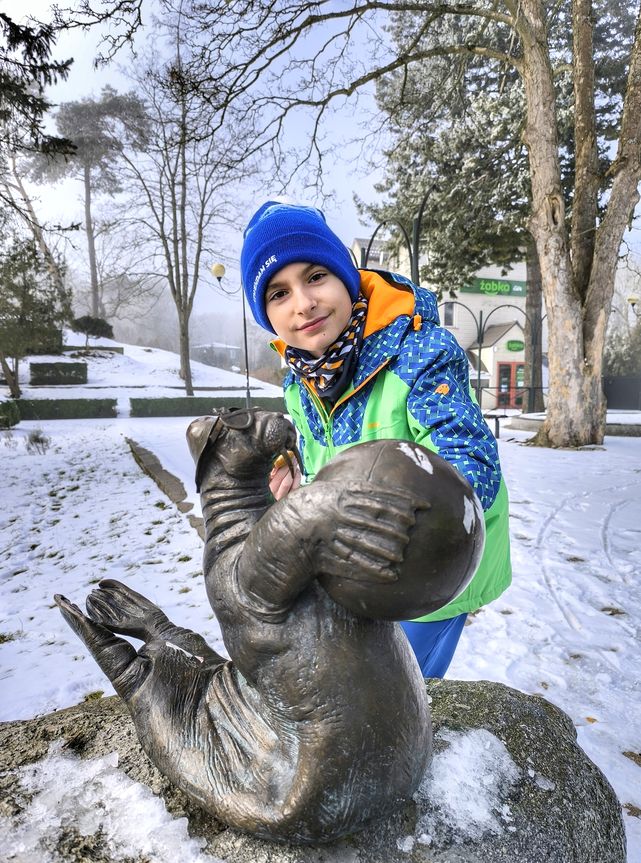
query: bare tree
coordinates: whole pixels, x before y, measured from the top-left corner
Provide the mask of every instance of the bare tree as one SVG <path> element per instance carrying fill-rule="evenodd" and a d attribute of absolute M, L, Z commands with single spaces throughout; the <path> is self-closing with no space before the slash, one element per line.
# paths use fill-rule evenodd
<path fill-rule="evenodd" d="M 70 155 L 46 158 L 41 155 L 30 160 L 31 178 L 39 182 L 55 182 L 68 176 L 81 180 L 83 190 L 85 235 L 86 239 L 91 290 L 91 313 L 94 317 L 105 316 L 106 310 L 100 305 L 103 288 L 99 280 L 99 262 L 96 249 L 97 233 L 93 212 L 97 195 L 116 196 L 122 189 L 119 168 L 125 148 L 134 154 L 146 146 L 148 133 L 143 102 L 133 93 L 120 94 L 108 86 L 103 88 L 98 99 L 88 97 L 60 105 L 55 115 L 56 125 L 60 133 L 73 142 L 74 150 Z"/>
<path fill-rule="evenodd" d="M 53 239 L 51 230 L 47 228 L 37 214 L 34 203 L 25 183 L 25 178 L 18 163 L 18 155 L 13 152 L 7 152 L 4 170 L 0 176 L 0 196 L 9 206 L 11 210 L 23 223 L 31 234 L 36 245 L 45 263 L 49 275 L 58 291 L 62 294 L 65 290 L 65 279 L 64 268 L 61 263 L 62 257 L 57 254 L 55 234 L 75 229 L 79 226 L 56 226 Z"/>
<path fill-rule="evenodd" d="M 84 275 L 86 271 L 86 260 L 82 258 L 82 270 L 78 268 L 74 280 L 74 290 L 75 306 L 90 311 L 96 301 L 101 316 L 112 321 L 143 317 L 156 303 L 164 287 L 164 281 L 155 273 L 148 272 L 147 268 L 152 265 L 149 244 L 135 226 L 130 224 L 127 201 L 112 203 L 104 216 L 98 214 L 92 219 L 95 262 L 95 283 Z"/>
<path fill-rule="evenodd" d="M 138 198 L 130 204 L 130 215 L 122 224 L 134 226 L 144 237 L 148 254 L 147 272 L 163 279 L 168 286 L 177 312 L 181 363 L 180 370 L 187 394 L 193 394 L 189 344 L 189 322 L 197 289 L 203 275 L 220 252 L 226 230 L 236 217 L 239 200 L 239 185 L 250 169 L 238 157 L 239 148 L 234 137 L 221 128 L 217 118 L 194 89 L 184 71 L 185 66 L 181 51 L 180 16 L 172 24 L 175 49 L 173 58 L 165 64 L 151 59 L 134 73 L 138 92 L 145 102 L 150 133 L 147 151 L 135 158 L 123 152 L 131 190 L 137 190 Z"/>

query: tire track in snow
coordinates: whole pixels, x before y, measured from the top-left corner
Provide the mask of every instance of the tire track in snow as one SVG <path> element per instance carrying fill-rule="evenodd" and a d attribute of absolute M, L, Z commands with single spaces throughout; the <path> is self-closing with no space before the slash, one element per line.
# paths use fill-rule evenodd
<path fill-rule="evenodd" d="M 569 626 L 579 633 L 583 628 L 578 619 L 569 606 L 562 602 L 558 594 L 549 569 L 543 544 L 551 524 L 565 507 L 569 501 L 577 499 L 574 494 L 568 494 L 561 501 L 549 514 L 544 520 L 539 530 L 534 546 L 540 557 L 543 580 L 551 597 Z"/>
<path fill-rule="evenodd" d="M 623 492 L 641 485 L 638 480 L 622 485 L 613 485 L 603 488 L 586 491 L 577 498 L 575 494 L 567 494 L 542 522 L 534 546 L 538 553 L 541 561 L 541 569 L 544 582 L 551 596 L 568 624 L 577 632 L 582 631 L 583 627 L 571 608 L 561 600 L 554 583 L 545 553 L 544 541 L 552 523 L 556 518 L 566 507 L 570 501 L 575 501 L 575 506 L 569 508 L 575 510 L 577 504 L 591 499 L 596 495 L 601 497 L 611 492 Z M 612 516 L 622 507 L 632 502 L 629 498 L 611 503 L 606 515 L 600 524 L 599 530 L 600 542 L 607 561 L 623 583 L 630 584 L 629 579 L 619 571 L 611 556 L 609 538 L 607 534 Z M 616 620 L 627 632 L 634 632 L 629 626 L 622 621 Z"/>

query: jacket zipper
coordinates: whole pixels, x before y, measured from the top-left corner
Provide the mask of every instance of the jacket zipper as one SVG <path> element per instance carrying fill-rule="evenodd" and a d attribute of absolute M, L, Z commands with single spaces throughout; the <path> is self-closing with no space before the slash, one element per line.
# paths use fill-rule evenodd
<path fill-rule="evenodd" d="M 338 407 L 365 386 L 368 382 L 391 362 L 392 357 L 388 357 L 384 362 L 371 373 L 354 389 L 339 399 L 328 414 L 320 398 L 312 386 L 303 378 L 303 382 L 310 394 L 323 424 L 325 439 L 331 458 L 334 453 L 332 434 L 333 420 L 334 414 Z"/>

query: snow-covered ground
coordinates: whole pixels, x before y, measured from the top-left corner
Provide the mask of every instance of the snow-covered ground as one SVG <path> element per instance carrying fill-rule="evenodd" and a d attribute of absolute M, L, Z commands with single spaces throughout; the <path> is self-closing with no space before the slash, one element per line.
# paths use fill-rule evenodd
<path fill-rule="evenodd" d="M 571 715 L 580 744 L 611 781 L 625 809 L 629 863 L 641 863 L 641 438 L 607 437 L 604 448 L 576 451 L 553 451 L 522 446 L 529 434 L 502 427 L 499 446 L 511 498 L 514 584 L 501 598 L 471 617 L 448 676 L 458 679 L 491 679 L 547 698 Z M 192 469 L 184 438 L 187 419 L 55 421 L 40 424 L 51 443 L 46 452 L 28 452 L 25 445 L 36 423 L 22 423 L 10 433 L 0 433 L 0 466 L 4 501 L 0 514 L 0 720 L 26 718 L 76 703 L 97 692 L 112 693 L 110 686 L 55 608 L 51 595 L 59 591 L 80 604 L 97 580 L 107 576 L 122 580 L 156 601 L 176 622 L 199 631 L 222 653 L 219 629 L 208 605 L 200 572 L 201 541 L 188 522 L 137 467 L 124 440 L 127 435 L 156 453 L 167 468 L 181 478 L 195 504 Z"/>
<path fill-rule="evenodd" d="M 20 361 L 19 378 L 24 398 L 34 399 L 71 398 L 118 398 L 121 403 L 128 397 L 142 397 L 179 396 L 184 393 L 184 383 L 179 376 L 180 358 L 174 353 L 160 349 L 123 344 L 109 339 L 89 339 L 89 353 L 82 351 L 68 352 L 63 356 L 32 356 Z M 245 375 L 214 367 L 192 360 L 191 364 L 193 384 L 197 395 L 244 395 L 246 388 Z M 86 385 L 30 386 L 29 363 L 70 362 L 86 361 L 88 377 Z M 252 393 L 279 398 L 282 394 L 281 388 L 250 377 L 250 386 Z M 66 331 L 65 344 L 82 345 L 85 338 Z M 108 349 L 115 347 L 124 349 L 122 354 Z"/>

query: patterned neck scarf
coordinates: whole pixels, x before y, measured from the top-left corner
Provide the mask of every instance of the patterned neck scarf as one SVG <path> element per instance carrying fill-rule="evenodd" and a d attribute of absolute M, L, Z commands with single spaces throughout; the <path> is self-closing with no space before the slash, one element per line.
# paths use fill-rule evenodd
<path fill-rule="evenodd" d="M 347 326 L 334 343 L 330 345 L 321 357 L 315 358 L 308 352 L 297 348 L 287 347 L 285 353 L 285 359 L 295 374 L 313 383 L 318 394 L 325 399 L 334 400 L 340 396 L 352 378 L 360 352 L 367 310 L 367 299 L 361 294 L 353 305 L 351 319 Z"/>

